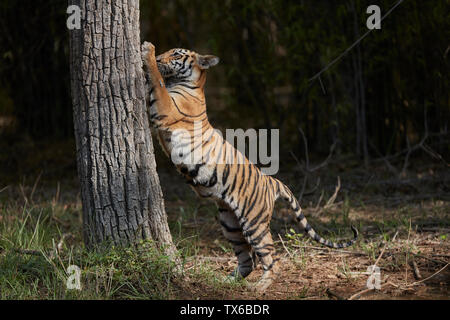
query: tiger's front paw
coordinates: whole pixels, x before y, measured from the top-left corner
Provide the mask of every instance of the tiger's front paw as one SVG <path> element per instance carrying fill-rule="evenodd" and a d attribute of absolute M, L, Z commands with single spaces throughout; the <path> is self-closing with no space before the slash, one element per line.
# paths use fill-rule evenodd
<path fill-rule="evenodd" d="M 155 51 L 155 47 L 152 43 L 148 42 L 145 41 L 141 46 L 141 57 L 143 62 L 145 66 L 149 66 L 154 63 L 155 64 L 156 64 Z"/>

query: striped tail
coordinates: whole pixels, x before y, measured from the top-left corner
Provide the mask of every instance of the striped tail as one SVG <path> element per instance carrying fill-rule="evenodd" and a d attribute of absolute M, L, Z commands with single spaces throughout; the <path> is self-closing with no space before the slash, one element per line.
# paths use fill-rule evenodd
<path fill-rule="evenodd" d="M 276 180 L 279 188 L 279 196 L 288 202 L 291 206 L 295 213 L 297 221 L 301 224 L 307 234 L 314 240 L 328 247 L 333 248 L 343 248 L 348 247 L 354 244 L 358 237 L 358 232 L 354 226 L 350 226 L 354 235 L 354 238 L 346 242 L 340 243 L 336 243 L 326 239 L 317 234 L 308 222 L 306 218 L 302 212 L 302 210 L 297 200 L 288 187 L 278 180 Z"/>

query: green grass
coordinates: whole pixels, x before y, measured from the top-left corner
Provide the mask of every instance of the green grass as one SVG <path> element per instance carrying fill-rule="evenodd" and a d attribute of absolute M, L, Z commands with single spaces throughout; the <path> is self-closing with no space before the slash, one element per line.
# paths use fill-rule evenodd
<path fill-rule="evenodd" d="M 63 236 L 59 225 L 51 220 L 55 207 L 39 208 L 33 207 L 29 209 L 25 206 L 21 212 L 15 212 L 11 208 L 1 210 L 2 222 L 0 226 L 0 299 L 128 299 L 169 299 L 172 291 L 172 264 L 167 257 L 160 253 L 150 241 L 143 241 L 132 248 L 110 247 L 106 250 L 101 248 L 91 251 L 86 250 L 81 241 L 69 247 L 65 245 L 57 255 L 57 245 Z M 82 290 L 71 290 L 66 287 L 66 283 L 69 276 L 67 270 L 70 265 L 77 265 L 81 270 L 81 279 Z M 75 226 L 74 231 L 79 229 Z"/>
<path fill-rule="evenodd" d="M 210 292 L 225 292 L 245 286 L 245 281 L 228 282 L 221 272 L 217 272 L 213 263 L 206 261 L 199 262 L 195 260 L 199 253 L 199 238 L 203 228 L 209 228 L 203 220 L 196 225 L 197 218 L 204 219 L 204 213 L 209 220 L 212 207 L 199 208 L 195 203 L 189 202 L 179 208 L 178 221 L 172 221 L 171 226 L 182 263 L 195 262 L 180 276 L 174 275 L 174 264 L 150 241 L 142 241 L 132 247 L 103 246 L 93 250 L 86 250 L 81 237 L 81 205 L 78 200 L 61 202 L 56 197 L 51 201 L 29 202 L 29 190 L 25 188 L 23 196 L 17 195 L 8 199 L 4 194 L 0 194 L 0 299 L 166 299 L 193 298 L 183 286 L 192 282 Z M 69 277 L 68 267 L 74 265 L 79 267 L 81 272 L 80 282 L 82 290 L 68 289 L 66 285 Z M 59 243 L 66 235 L 70 235 L 62 244 L 62 250 L 57 249 Z M 198 210 L 202 210 L 202 217 L 197 217 Z M 230 249 L 225 245 L 223 251 Z M 194 220 L 194 226 L 188 226 Z M 186 278 L 190 279 L 183 283 Z"/>

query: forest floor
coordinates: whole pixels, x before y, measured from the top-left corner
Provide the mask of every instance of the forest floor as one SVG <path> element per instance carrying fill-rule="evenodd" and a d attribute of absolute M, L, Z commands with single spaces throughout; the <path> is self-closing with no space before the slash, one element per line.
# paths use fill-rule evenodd
<path fill-rule="evenodd" d="M 374 170 L 368 171 L 357 168 L 353 170 L 335 168 L 321 175 L 321 181 L 325 181 L 327 185 L 318 188 L 316 194 L 303 198 L 304 213 L 313 227 L 322 235 L 333 240 L 351 238 L 350 223 L 360 230 L 360 240 L 352 247 L 341 250 L 324 248 L 305 236 L 297 225 L 293 214 L 282 201 L 278 201 L 271 224 L 272 234 L 280 260 L 281 269 L 277 280 L 262 294 L 253 292 L 246 284 L 256 282 L 262 274 L 261 265 L 241 284 L 230 288 L 223 284 L 223 278 L 236 268 L 237 261 L 230 246 L 222 235 L 214 204 L 196 198 L 193 192 L 180 183 L 162 183 L 166 195 L 170 195 L 166 204 L 170 223 L 173 235 L 179 242 L 178 247 L 196 251 L 186 264 L 188 270 L 202 269 L 208 266 L 215 278 L 214 285 L 195 276 L 183 284 L 184 294 L 175 298 L 198 299 L 425 299 L 450 299 L 450 182 L 450 173 L 446 170 L 435 172 L 429 168 L 426 173 L 400 180 L 391 177 L 383 179 L 375 178 Z M 380 267 L 380 290 L 366 290 L 369 277 L 365 272 L 374 263 Z M 301 186 L 297 172 L 285 172 L 280 178 L 295 190 L 299 190 Z M 335 192 L 337 175 L 341 186 L 334 202 L 326 208 L 326 204 Z M 161 181 L 170 181 L 162 175 Z"/>
<path fill-rule="evenodd" d="M 293 213 L 280 200 L 275 210 L 271 226 L 281 267 L 277 280 L 263 294 L 252 291 L 247 284 L 256 282 L 262 273 L 260 266 L 245 280 L 229 283 L 224 279 L 236 266 L 237 262 L 217 220 L 217 209 L 213 203 L 196 197 L 194 193 L 171 167 L 158 167 L 171 231 L 184 263 L 184 274 L 180 278 L 172 275 L 169 262 L 145 242 L 139 245 L 138 253 L 128 249 L 114 248 L 107 251 L 87 252 L 83 246 L 81 232 L 81 204 L 79 186 L 76 178 L 66 178 L 60 181 L 43 177 L 24 178 L 16 183 L 0 183 L 0 299 L 269 299 L 450 299 L 450 171 L 440 166 L 414 164 L 406 177 L 396 178 L 380 165 L 367 170 L 346 161 L 345 167 L 336 162 L 315 173 L 311 180 L 312 186 L 319 176 L 321 181 L 315 193 L 304 197 L 301 203 L 308 221 L 322 236 L 335 240 L 351 238 L 350 223 L 360 230 L 360 238 L 354 246 L 341 250 L 324 248 L 305 237 L 295 222 Z M 302 184 L 302 175 L 294 168 L 281 170 L 278 176 L 298 195 Z M 73 264 L 80 266 L 82 291 L 66 289 L 67 267 Z M 368 267 L 375 264 L 380 268 L 380 289 L 368 291 Z M 340 184 L 339 191 L 333 199 L 338 177 Z"/>

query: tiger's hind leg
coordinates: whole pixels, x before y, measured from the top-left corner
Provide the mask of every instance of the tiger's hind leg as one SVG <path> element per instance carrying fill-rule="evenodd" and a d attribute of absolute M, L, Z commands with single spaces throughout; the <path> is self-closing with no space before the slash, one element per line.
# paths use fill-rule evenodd
<path fill-rule="evenodd" d="M 278 262 L 279 258 L 276 257 L 276 253 L 272 238 L 270 231 L 269 220 L 270 214 L 266 213 L 267 214 L 261 213 L 261 218 L 256 217 L 253 219 L 259 219 L 261 223 L 256 224 L 251 221 L 246 221 L 242 224 L 243 234 L 247 241 L 251 246 L 262 264 L 263 274 L 261 278 L 254 287 L 257 291 L 261 292 L 268 288 L 275 279 L 279 271 Z"/>
<path fill-rule="evenodd" d="M 254 252 L 242 234 L 242 229 L 234 213 L 225 207 L 219 207 L 219 219 L 224 235 L 231 244 L 232 244 L 234 252 L 238 260 L 238 266 L 236 270 L 232 272 L 230 276 L 234 277 L 240 277 L 245 278 L 252 272 L 255 267 L 256 258 Z"/>

